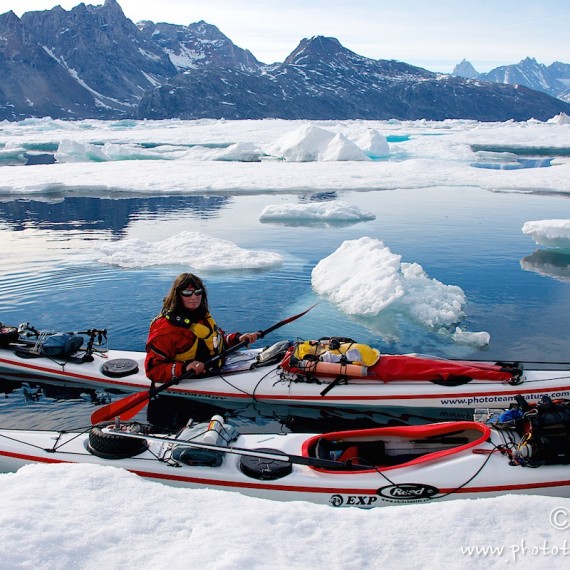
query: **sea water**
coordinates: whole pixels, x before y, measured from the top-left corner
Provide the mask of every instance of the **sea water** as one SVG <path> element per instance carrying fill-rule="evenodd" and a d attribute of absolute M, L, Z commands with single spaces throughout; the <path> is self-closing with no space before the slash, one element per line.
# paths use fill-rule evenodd
<path fill-rule="evenodd" d="M 283 257 L 282 265 L 268 269 L 199 272 L 207 285 L 211 311 L 225 331 L 258 331 L 321 301 L 308 315 L 267 336 L 259 347 L 283 339 L 308 339 L 335 335 L 349 337 L 391 353 L 420 352 L 444 357 L 569 362 L 570 315 L 570 252 L 548 252 L 520 231 L 525 221 L 568 217 L 570 199 L 555 195 L 496 193 L 469 187 L 429 188 L 382 191 L 200 196 L 106 198 L 69 196 L 59 199 L 17 200 L 0 202 L 0 321 L 11 326 L 26 322 L 42 330 L 80 331 L 91 328 L 107 328 L 110 348 L 143 351 L 148 328 L 175 276 L 191 269 L 191 263 L 127 268 L 100 263 L 95 251 L 98 242 L 131 239 L 157 241 L 187 230 L 230 241 L 245 249 L 275 252 Z M 430 278 L 461 287 L 466 295 L 465 317 L 459 325 L 465 330 L 490 332 L 490 344 L 485 348 L 455 343 L 448 335 L 396 313 L 368 319 L 350 317 L 316 294 L 311 287 L 311 271 L 319 261 L 334 252 L 343 242 L 367 236 L 380 240 L 403 260 L 420 264 Z M 119 395 L 74 388 L 52 388 L 30 381 L 23 384 L 2 381 L 1 427 L 69 428 L 87 425 L 95 406 Z M 374 220 L 351 223 L 261 223 L 258 216 L 266 205 L 341 199 L 376 215 Z M 224 412 L 246 429 L 300 429 L 315 419 L 317 425 L 340 425 L 342 413 L 263 408 L 249 406 Z M 219 410 L 186 403 L 181 411 L 172 397 L 152 406 L 173 423 L 195 416 L 203 419 Z M 357 414 L 364 424 L 423 421 L 422 413 L 399 420 L 389 409 L 385 414 Z"/>

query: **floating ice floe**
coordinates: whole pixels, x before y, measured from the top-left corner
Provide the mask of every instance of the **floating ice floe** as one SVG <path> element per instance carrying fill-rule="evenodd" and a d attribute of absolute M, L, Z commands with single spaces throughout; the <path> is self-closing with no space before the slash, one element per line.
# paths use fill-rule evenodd
<path fill-rule="evenodd" d="M 265 148 L 266 154 L 280 158 L 287 161 L 296 162 L 331 161 L 367 161 L 371 158 L 360 148 L 341 133 L 335 133 L 314 125 L 306 124 L 291 132 L 286 134 L 275 142 Z"/>
<path fill-rule="evenodd" d="M 405 291 L 400 278 L 401 256 L 393 253 L 381 241 L 367 237 L 363 237 L 357 240 L 347 240 L 333 253 L 320 261 L 312 270 L 311 279 L 313 289 L 319 294 L 327 297 L 343 311 L 350 315 L 374 316 L 404 295 Z"/>
<path fill-rule="evenodd" d="M 174 236 L 158 242 L 149 242 L 137 239 L 127 239 L 115 242 L 105 242 L 97 244 L 94 248 L 102 256 L 98 258 L 98 262 L 128 268 L 139 268 L 151 266 L 179 264 L 199 271 L 219 271 L 253 269 L 266 269 L 282 265 L 282 256 L 274 252 L 245 250 L 231 242 L 195 232 L 182 232 Z"/>
<path fill-rule="evenodd" d="M 490 334 L 487 332 L 473 332 L 463 331 L 460 327 L 456 327 L 455 331 L 452 333 L 451 338 L 459 344 L 463 344 L 474 345 L 483 348 L 489 344 L 490 340 Z"/>
<path fill-rule="evenodd" d="M 325 296 L 344 312 L 351 316 L 375 317 L 388 308 L 393 312 L 404 314 L 426 327 L 444 331 L 457 324 L 464 317 L 465 295 L 460 286 L 446 285 L 434 278 L 430 278 L 419 264 L 401 262 L 401 256 L 393 253 L 381 241 L 366 236 L 356 240 L 345 241 L 335 252 L 320 261 L 314 268 L 311 275 L 313 289 L 319 294 Z M 489 342 L 489 333 L 467 333 L 456 329 L 451 338 L 458 342 L 481 345 Z"/>
<path fill-rule="evenodd" d="M 268 205 L 262 211 L 259 218 L 261 222 L 282 221 L 309 222 L 321 221 L 328 222 L 355 222 L 375 219 L 375 215 L 371 212 L 365 211 L 355 206 L 343 201 L 326 201 L 324 202 L 316 202 L 301 204 L 290 204 Z"/>
<path fill-rule="evenodd" d="M 549 219 L 545 220 L 530 221 L 523 224 L 522 231 L 525 235 L 530 235 L 537 245 L 542 245 L 549 248 L 570 249 L 570 219 Z"/>
<path fill-rule="evenodd" d="M 406 307 L 410 315 L 417 321 L 425 326 L 436 329 L 443 327 L 448 327 L 460 321 L 464 317 L 463 308 L 466 303 L 466 298 L 462 289 L 457 286 L 444 284 L 434 278 L 430 278 L 418 263 L 401 263 L 400 276 L 405 293 L 399 301 L 402 307 Z"/>

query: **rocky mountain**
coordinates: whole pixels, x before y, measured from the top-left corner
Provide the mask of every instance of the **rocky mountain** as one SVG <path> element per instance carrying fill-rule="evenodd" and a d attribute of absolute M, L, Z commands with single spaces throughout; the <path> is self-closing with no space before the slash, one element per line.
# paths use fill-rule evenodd
<path fill-rule="evenodd" d="M 555 62 L 549 66 L 539 63 L 533 58 L 528 57 L 516 64 L 498 67 L 487 73 L 478 73 L 468 61 L 464 60 L 454 68 L 452 74 L 456 76 L 476 78 L 486 81 L 515 85 L 522 85 L 538 91 L 543 92 L 570 103 L 570 64 Z"/>
<path fill-rule="evenodd" d="M 25 13 L 21 19 L 24 27 L 31 37 L 80 84 L 92 93 L 98 107 L 127 112 L 131 111 L 147 89 L 163 83 L 178 72 L 164 50 L 140 32 L 135 24 L 128 20 L 116 0 L 106 0 L 103 6 L 87 6 L 83 3 L 69 11 L 63 10 L 59 5 L 48 11 Z"/>
<path fill-rule="evenodd" d="M 151 41 L 159 45 L 166 52 L 178 71 L 207 67 L 227 67 L 249 72 L 259 71 L 264 66 L 249 51 L 239 48 L 216 27 L 203 21 L 184 26 L 165 23 L 154 23 L 150 21 L 143 21 L 138 26 L 141 32 Z"/>
<path fill-rule="evenodd" d="M 368 59 L 345 48 L 335 39 L 318 36 L 302 41 L 283 63 L 267 67 L 260 72 L 249 72 L 233 68 L 215 69 L 208 67 L 189 70 L 172 78 L 168 83 L 147 92 L 139 103 L 138 116 L 156 119 L 175 117 L 186 119 L 206 118 L 249 119 L 273 117 L 288 119 L 420 119 L 442 120 L 448 118 L 464 118 L 488 121 L 545 119 L 570 110 L 570 105 L 528 88 L 467 79 L 435 73 L 397 61 Z"/>
<path fill-rule="evenodd" d="M 277 117 L 291 119 L 424 119 L 468 118 L 486 121 L 504 120 L 547 119 L 562 112 L 570 115 L 570 105 L 547 95 L 524 87 L 434 73 L 398 61 L 369 59 L 344 48 L 336 39 L 319 36 L 303 40 L 283 63 L 267 65 L 260 62 L 248 51 L 238 47 L 215 27 L 202 21 L 188 26 L 148 22 L 136 25 L 126 17 L 116 0 L 106 0 L 102 6 L 79 5 L 68 12 L 59 6 L 51 10 L 25 13 L 20 20 L 13 12 L 0 15 L 0 119 L 18 120 L 31 116 L 75 119 L 132 117 L 143 118 L 260 118 Z M 567 70 L 560 64 L 553 72 L 564 78 Z"/>
<path fill-rule="evenodd" d="M 89 114 L 95 107 L 94 96 L 81 85 L 31 37 L 18 17 L 12 11 L 0 15 L 0 119 L 20 119 L 32 116 L 43 116 L 81 118 Z"/>
<path fill-rule="evenodd" d="M 466 78 L 471 79 L 475 79 L 479 78 L 481 74 L 477 72 L 471 63 L 467 60 L 463 59 L 460 63 L 455 66 L 452 72 L 452 75 Z"/>

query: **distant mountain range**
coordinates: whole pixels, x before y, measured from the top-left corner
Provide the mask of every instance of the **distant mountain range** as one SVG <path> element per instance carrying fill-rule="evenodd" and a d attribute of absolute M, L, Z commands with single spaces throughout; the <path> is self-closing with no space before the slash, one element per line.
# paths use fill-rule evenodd
<path fill-rule="evenodd" d="M 469 61 L 464 60 L 454 67 L 452 75 L 467 78 L 506 84 L 517 84 L 524 85 L 538 91 L 543 92 L 570 103 L 570 64 L 555 62 L 548 66 L 539 63 L 533 58 L 528 57 L 517 64 L 498 67 L 487 73 L 478 73 Z"/>
<path fill-rule="evenodd" d="M 570 103 L 564 100 L 570 77 L 567 64 L 557 63 L 546 68 L 529 59 L 518 65 L 499 68 L 483 77 L 467 62 L 462 62 L 451 75 L 436 73 L 398 61 L 369 59 L 344 48 L 336 39 L 319 36 L 303 40 L 284 62 L 268 65 L 258 61 L 249 51 L 238 47 L 215 27 L 202 21 L 188 26 L 144 21 L 136 25 L 126 17 L 116 0 L 106 0 L 102 7 L 80 4 L 68 12 L 57 6 L 50 10 L 25 13 L 20 19 L 12 11 L 0 15 L 0 119 L 16 120 L 46 116 L 68 119 L 99 118 L 196 118 L 373 119 L 430 119 L 462 118 L 486 121 L 548 119 L 562 112 L 570 115 Z M 539 87 L 538 74 L 532 74 L 533 84 L 525 87 L 522 80 L 532 76 L 526 69 L 532 63 L 549 71 L 548 89 Z M 527 61 L 525 68 L 518 76 L 509 70 L 500 75 L 499 70 L 522 66 Z M 517 79 L 518 85 L 510 85 L 512 77 Z"/>

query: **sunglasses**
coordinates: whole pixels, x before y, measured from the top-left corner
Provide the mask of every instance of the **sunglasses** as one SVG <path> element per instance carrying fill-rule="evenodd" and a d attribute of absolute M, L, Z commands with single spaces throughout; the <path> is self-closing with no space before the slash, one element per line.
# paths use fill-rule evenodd
<path fill-rule="evenodd" d="M 181 289 L 180 294 L 185 297 L 190 297 L 194 295 L 199 296 L 201 296 L 203 291 L 201 290 L 203 289 L 196 289 L 194 290 L 182 290 Z"/>

